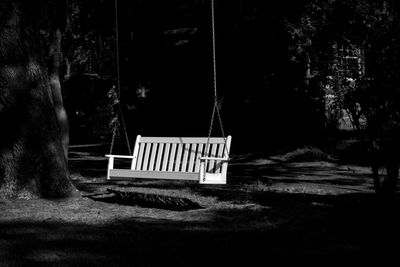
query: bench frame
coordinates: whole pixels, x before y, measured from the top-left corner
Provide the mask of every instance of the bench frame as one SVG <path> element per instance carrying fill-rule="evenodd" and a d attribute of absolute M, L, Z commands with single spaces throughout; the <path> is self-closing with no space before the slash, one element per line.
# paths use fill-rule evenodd
<path fill-rule="evenodd" d="M 133 154 L 132 156 L 122 155 L 106 155 L 109 159 L 108 163 L 107 180 L 131 180 L 135 178 L 190 180 L 199 181 L 200 184 L 226 184 L 227 171 L 231 141 L 231 136 L 223 137 L 143 137 L 138 135 L 136 139 Z M 131 159 L 131 169 L 114 169 L 114 163 L 115 159 Z M 208 146 L 208 152 L 205 151 Z"/>

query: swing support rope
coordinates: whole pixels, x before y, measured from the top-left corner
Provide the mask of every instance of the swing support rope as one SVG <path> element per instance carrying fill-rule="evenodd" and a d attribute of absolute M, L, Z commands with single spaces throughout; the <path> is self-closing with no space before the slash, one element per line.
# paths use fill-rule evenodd
<path fill-rule="evenodd" d="M 115 0 L 115 20 L 116 30 L 115 35 L 116 33 L 116 51 L 117 83 L 117 93 L 116 91 L 118 102 L 118 111 L 120 115 L 121 121 L 121 125 L 123 129 L 124 133 L 124 136 L 126 141 L 129 154 L 132 154 L 127 131 L 124 116 L 122 110 L 120 98 L 121 94 L 121 88 L 120 90 L 121 85 L 120 80 L 120 63 L 119 42 L 119 33 L 118 12 L 118 5 L 117 0 Z M 120 126 L 116 122 L 113 131 L 112 139 L 110 149 L 110 154 L 112 154 L 113 149 L 117 132 L 117 128 Z"/>
<path fill-rule="evenodd" d="M 214 0 L 211 0 L 211 15 L 212 37 L 212 49 L 213 71 L 213 80 L 214 100 L 213 109 L 211 117 L 210 123 L 206 148 L 206 152 L 208 151 L 209 147 L 209 143 L 211 136 L 214 122 L 215 118 L 215 114 L 217 114 L 218 119 L 222 136 L 224 139 L 225 137 L 225 133 L 222 121 L 220 109 L 220 106 L 218 102 L 217 82 L 216 69 L 216 44 L 215 23 L 215 5 Z"/>

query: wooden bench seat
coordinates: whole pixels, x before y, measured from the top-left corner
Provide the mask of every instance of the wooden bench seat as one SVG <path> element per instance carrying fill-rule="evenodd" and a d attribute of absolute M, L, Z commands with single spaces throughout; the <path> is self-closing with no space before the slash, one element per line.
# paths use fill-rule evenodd
<path fill-rule="evenodd" d="M 138 135 L 136 139 L 134 150 L 132 156 L 115 155 L 105 155 L 109 158 L 107 180 L 130 180 L 134 178 L 165 179 L 190 180 L 198 181 L 203 184 L 226 184 L 226 178 L 231 140 L 231 136 L 225 137 L 213 137 L 209 138 L 205 137 L 143 137 Z M 114 159 L 131 159 L 131 165 L 130 169 L 114 169 Z M 208 143 L 208 151 L 206 149 Z"/>

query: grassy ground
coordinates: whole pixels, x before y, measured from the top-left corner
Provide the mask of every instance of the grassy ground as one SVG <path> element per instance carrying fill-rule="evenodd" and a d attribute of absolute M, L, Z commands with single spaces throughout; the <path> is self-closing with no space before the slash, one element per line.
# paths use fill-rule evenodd
<path fill-rule="evenodd" d="M 396 256 L 400 234 L 397 213 L 400 209 L 400 199 L 396 198 L 389 204 L 380 203 L 374 196 L 369 169 L 360 165 L 338 161 L 335 157 L 313 148 L 304 148 L 279 155 L 269 156 L 251 155 L 234 155 L 229 167 L 228 185 L 219 186 L 201 185 L 191 182 L 155 181 L 143 180 L 130 183 L 105 183 L 106 161 L 95 152 L 71 151 L 71 177 L 83 197 L 63 201 L 41 200 L 19 200 L 11 202 L 0 201 L 0 266 L 171 266 L 240 266 L 296 266 L 300 265 L 317 266 L 394 265 L 397 261 Z M 188 199 L 200 206 L 182 211 L 143 205 L 139 206 L 117 197 L 108 189 Z"/>

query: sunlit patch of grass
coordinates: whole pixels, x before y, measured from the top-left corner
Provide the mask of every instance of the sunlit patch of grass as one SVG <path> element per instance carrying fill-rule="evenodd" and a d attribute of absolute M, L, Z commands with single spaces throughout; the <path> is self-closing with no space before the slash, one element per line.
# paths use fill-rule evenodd
<path fill-rule="evenodd" d="M 17 186 L 16 181 L 10 181 L 6 180 L 0 187 L 0 197 L 6 199 L 11 199 L 16 197 Z"/>
<path fill-rule="evenodd" d="M 8 200 L 17 199 L 27 199 L 25 200 L 33 199 L 37 199 L 39 195 L 35 195 L 30 189 L 28 184 L 24 187 L 19 186 L 16 181 L 17 180 L 8 180 L 1 186 L 0 187 L 0 199 Z"/>
<path fill-rule="evenodd" d="M 271 186 L 273 185 L 272 180 L 266 177 L 265 177 L 257 179 L 255 182 L 254 182 L 246 184 L 243 187 L 244 190 L 251 192 L 270 191 Z"/>
<path fill-rule="evenodd" d="M 294 185 L 287 185 L 283 186 L 278 184 L 279 185 L 269 187 L 264 191 L 267 191 L 279 193 L 300 194 L 322 195 L 336 195 L 346 193 L 351 193 L 351 191 L 338 190 L 330 186 L 312 185 L 314 184 L 306 183 L 300 183 L 302 184 Z"/>
<path fill-rule="evenodd" d="M 320 149 L 315 147 L 303 147 L 287 153 L 281 156 L 276 157 L 285 162 L 301 162 L 320 161 L 334 161 L 335 159 L 328 154 L 324 152 Z"/>

